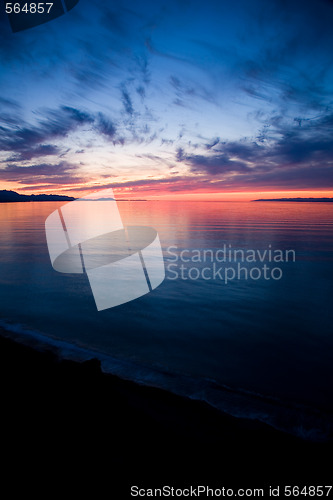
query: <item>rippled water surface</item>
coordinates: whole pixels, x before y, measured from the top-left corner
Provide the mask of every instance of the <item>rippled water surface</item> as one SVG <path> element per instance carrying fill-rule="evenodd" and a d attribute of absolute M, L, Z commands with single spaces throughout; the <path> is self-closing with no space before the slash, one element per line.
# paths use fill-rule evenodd
<path fill-rule="evenodd" d="M 164 384 L 173 390 L 208 400 L 214 405 L 238 414 L 258 415 L 260 419 L 274 420 L 279 412 L 280 427 L 286 427 L 288 407 L 293 406 L 293 419 L 299 427 L 307 425 L 306 408 L 318 413 L 307 427 L 320 426 L 320 419 L 325 415 L 324 427 L 329 426 L 327 416 L 333 407 L 333 253 L 333 203 L 223 202 L 118 202 L 123 221 L 127 224 L 152 226 L 158 231 L 165 256 L 166 279 L 156 290 L 134 301 L 105 311 L 97 312 L 86 275 L 59 274 L 51 268 L 45 237 L 44 223 L 47 216 L 63 203 L 0 203 L 0 316 L 9 329 L 28 330 L 109 356 L 127 368 L 130 377 L 142 378 L 160 386 L 159 374 L 165 374 Z M 216 262 L 216 252 L 222 249 L 239 250 L 237 262 Z M 269 249 L 273 255 L 285 255 L 286 250 L 293 250 L 295 257 L 286 262 L 269 261 Z M 237 276 L 225 283 L 225 267 L 233 267 Z M 256 262 L 242 261 L 242 255 L 249 255 L 249 250 L 256 252 Z M 238 263 L 243 269 L 238 279 L 236 270 Z M 272 268 L 278 268 L 275 279 L 270 275 Z M 261 271 L 252 271 L 252 279 L 246 279 L 254 266 Z M 212 249 L 204 262 L 203 256 L 206 249 Z M 297 424 L 297 410 L 303 416 Z M 265 279 L 262 269 L 267 266 Z M 265 256 L 262 263 L 258 255 Z"/>

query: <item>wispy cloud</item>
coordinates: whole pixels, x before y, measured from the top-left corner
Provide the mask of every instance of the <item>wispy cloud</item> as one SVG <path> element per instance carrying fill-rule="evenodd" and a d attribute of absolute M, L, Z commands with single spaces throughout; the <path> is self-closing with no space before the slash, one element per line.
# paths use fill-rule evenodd
<path fill-rule="evenodd" d="M 66 162 L 62 162 L 57 164 L 38 164 L 29 166 L 9 165 L 4 169 L 0 169 L 0 179 L 25 185 L 51 184 L 62 185 L 74 184 L 86 181 L 84 177 L 77 175 L 77 166 L 69 164 Z"/>

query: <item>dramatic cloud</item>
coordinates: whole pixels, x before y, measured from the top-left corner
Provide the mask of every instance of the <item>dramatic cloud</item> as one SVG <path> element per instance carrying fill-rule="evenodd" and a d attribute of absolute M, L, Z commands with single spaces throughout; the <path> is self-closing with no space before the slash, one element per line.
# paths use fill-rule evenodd
<path fill-rule="evenodd" d="M 26 153 L 28 148 L 32 155 L 34 146 L 39 145 L 34 149 L 38 156 L 43 143 L 56 139 L 66 137 L 70 132 L 75 131 L 78 127 L 86 124 L 90 124 L 94 122 L 94 118 L 88 114 L 71 107 L 64 106 L 57 110 L 48 110 L 43 113 L 43 117 L 37 120 L 37 125 L 33 126 L 18 126 L 4 127 L 0 127 L 0 146 L 2 150 L 13 150 L 20 153 Z M 7 121 L 4 119 L 0 117 L 1 122 Z"/>
<path fill-rule="evenodd" d="M 75 184 L 79 182 L 84 182 L 86 179 L 77 175 L 77 166 L 68 164 L 65 161 L 58 164 L 40 164 L 28 166 L 10 165 L 5 168 L 0 170 L 0 178 L 10 182 L 17 182 L 20 184 L 27 184 L 32 185 L 44 183 L 62 185 Z"/>
<path fill-rule="evenodd" d="M 42 145 L 38 145 L 37 147 L 32 147 L 26 146 L 16 145 L 17 149 L 16 154 L 6 159 L 7 162 L 27 161 L 35 158 L 60 154 L 60 150 L 57 146 L 49 144 Z M 13 150 L 16 146 L 11 145 Z M 9 144 L 7 147 L 9 148 Z"/>
<path fill-rule="evenodd" d="M 206 150 L 206 154 L 197 154 L 185 152 L 183 148 L 178 149 L 175 156 L 177 161 L 187 164 L 192 172 L 212 176 L 216 186 L 216 177 L 220 177 L 224 183 L 238 185 L 243 187 L 249 184 L 260 186 L 272 186 L 295 189 L 318 188 L 333 188 L 333 114 L 328 114 L 311 120 L 294 120 L 289 124 L 275 118 L 266 123 L 267 131 L 266 136 L 260 141 L 254 141 L 243 139 L 239 141 L 225 141 L 215 138 L 202 145 L 202 151 Z"/>
<path fill-rule="evenodd" d="M 0 19 L 0 180 L 23 186 L 84 190 L 91 184 L 96 188 L 113 179 L 117 186 L 157 192 L 159 188 L 175 191 L 253 190 L 268 186 L 272 189 L 327 189 L 332 187 L 333 125 L 333 29 L 333 4 L 327 0 L 270 0 L 242 0 L 232 3 L 226 0 L 210 0 L 194 3 L 176 0 L 138 3 L 134 0 L 121 0 L 112 5 L 106 0 L 95 2 L 80 0 L 78 7 L 55 21 L 14 35 L 5 17 Z M 172 174 L 176 165 L 177 175 Z"/>
<path fill-rule="evenodd" d="M 94 114 L 74 108 L 63 105 L 60 109 L 54 110 L 49 109 L 39 112 L 39 117 L 35 125 L 22 124 L 22 120 L 18 117 L 9 123 L 5 116 L 0 116 L 0 123 L 6 123 L 6 126 L 0 126 L 0 149 L 9 152 L 13 154 L 6 159 L 7 162 L 27 161 L 35 158 L 53 155 L 61 156 L 63 152 L 62 144 L 62 140 L 66 138 L 71 134 L 84 127 L 94 133 L 104 136 L 107 140 L 111 140 L 114 145 L 116 142 L 123 143 L 123 138 L 117 138 L 117 132 L 116 125 L 106 116 L 101 113 Z M 58 144 L 49 144 L 50 140 Z"/>

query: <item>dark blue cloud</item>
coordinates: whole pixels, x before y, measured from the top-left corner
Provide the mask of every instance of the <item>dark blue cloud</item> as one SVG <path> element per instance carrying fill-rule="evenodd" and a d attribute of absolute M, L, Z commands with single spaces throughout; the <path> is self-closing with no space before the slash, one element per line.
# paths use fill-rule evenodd
<path fill-rule="evenodd" d="M 28 147 L 30 146 L 22 147 L 18 146 L 17 151 L 10 157 L 6 159 L 6 162 L 15 162 L 28 161 L 40 157 L 60 155 L 61 151 L 57 146 L 50 144 L 42 144 L 35 147 Z"/>
<path fill-rule="evenodd" d="M 18 115 L 10 124 L 5 115 L 0 118 L 0 122 L 6 123 L 8 126 L 0 126 L 0 146 L 1 150 L 13 153 L 6 161 L 22 161 L 44 156 L 55 155 L 61 156 L 62 152 L 61 147 L 55 144 L 49 144 L 50 141 L 58 141 L 65 138 L 71 133 L 82 127 L 87 126 L 98 133 L 115 143 L 123 143 L 123 139 L 117 137 L 117 132 L 116 125 L 106 116 L 102 113 L 94 114 L 71 107 L 67 106 L 63 106 L 55 110 L 45 110 L 39 113 L 40 117 L 37 120 L 37 124 L 33 125 L 24 124 Z"/>
<path fill-rule="evenodd" d="M 5 150 L 13 149 L 17 151 L 21 151 L 25 149 L 60 137 L 64 137 L 70 132 L 75 130 L 80 126 L 87 124 L 93 124 L 94 118 L 87 113 L 68 106 L 64 106 L 57 110 L 46 110 L 41 118 L 37 119 L 37 125 L 33 126 L 26 125 L 20 127 L 18 123 L 16 127 L 2 127 L 0 135 L 0 147 Z M 7 121 L 3 119 L 1 121 Z"/>
<path fill-rule="evenodd" d="M 132 116 L 134 113 L 133 104 L 129 94 L 126 88 L 124 86 L 121 90 L 122 100 L 125 112 L 129 115 Z"/>
<path fill-rule="evenodd" d="M 108 138 L 113 140 L 116 138 L 116 134 L 117 130 L 115 124 L 105 116 L 101 113 L 99 113 L 96 122 L 96 128 L 98 132 L 99 132 Z"/>
<path fill-rule="evenodd" d="M 0 179 L 4 179 L 11 182 L 16 182 L 20 184 L 37 185 L 47 183 L 52 185 L 73 184 L 80 182 L 83 182 L 87 179 L 77 174 L 77 166 L 69 164 L 66 162 L 62 162 L 57 164 L 38 164 L 29 166 L 13 165 L 9 165 L 5 168 L 0 170 Z"/>
<path fill-rule="evenodd" d="M 243 139 L 236 141 L 225 141 L 215 138 L 204 145 L 207 150 L 205 156 L 186 152 L 183 148 L 177 149 L 175 157 L 177 161 L 187 164 L 192 172 L 222 178 L 224 183 L 238 185 L 243 187 L 249 184 L 261 186 L 266 185 L 272 186 L 289 187 L 293 189 L 333 188 L 333 166 L 332 162 L 333 154 L 333 114 L 329 114 L 310 120 L 305 120 L 300 126 L 298 120 L 287 124 L 283 123 L 283 119 L 274 119 L 266 125 L 269 129 L 269 141 L 254 141 Z M 225 182 L 225 175 L 230 172 L 238 174 Z"/>
<path fill-rule="evenodd" d="M 1 66 L 0 97 L 0 147 L 3 152 L 1 179 L 27 179 L 28 168 L 43 166 L 30 175 L 44 177 L 44 168 L 55 163 L 64 180 L 79 179 L 79 173 L 61 162 L 68 149 L 67 138 L 75 134 L 80 138 L 71 150 L 88 152 L 97 135 L 106 146 L 105 157 L 113 146 L 122 145 L 122 154 L 133 154 L 133 144 L 146 147 L 145 153 L 137 157 L 144 161 L 144 155 L 161 168 L 164 164 L 166 178 L 173 160 L 177 162 L 177 169 L 186 173 L 186 186 L 193 189 L 197 182 L 230 185 L 271 185 L 325 187 L 331 184 L 333 109 L 333 29 L 333 4 L 327 0 L 270 0 L 240 0 L 236 4 L 226 0 L 152 1 L 121 0 L 117 2 L 80 0 L 79 5 L 68 14 L 47 24 L 25 32 L 12 34 L 6 18 L 0 18 L 0 60 Z M 102 176 L 106 171 L 95 164 L 91 175 Z M 18 171 L 10 170 L 15 163 Z"/>

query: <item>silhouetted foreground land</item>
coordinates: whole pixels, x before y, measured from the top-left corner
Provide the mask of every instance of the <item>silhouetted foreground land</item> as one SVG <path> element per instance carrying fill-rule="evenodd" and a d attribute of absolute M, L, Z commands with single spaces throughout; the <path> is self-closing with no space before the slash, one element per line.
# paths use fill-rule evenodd
<path fill-rule="evenodd" d="M 46 201 L 72 201 L 76 198 L 63 195 L 43 194 L 33 195 L 35 194 L 29 195 L 23 195 L 13 191 L 4 190 L 0 190 L 0 203 L 17 202 L 30 202 L 35 201 L 33 202 Z"/>
<path fill-rule="evenodd" d="M 172 485 L 177 486 L 205 484 L 212 486 L 262 487 L 273 484 L 331 484 L 332 472 L 331 468 L 332 444 L 306 442 L 279 432 L 256 422 L 232 418 L 213 409 L 204 403 L 189 400 L 158 389 L 145 387 L 102 373 L 97 360 L 80 363 L 58 359 L 56 353 L 50 351 L 40 352 L 0 336 L 0 349 L 2 420 L 1 452 L 7 466 L 14 467 L 22 482 L 22 470 L 36 486 L 44 478 L 52 491 L 59 486 L 69 489 L 63 483 L 69 479 L 76 489 L 103 486 L 107 498 L 131 498 L 129 485 L 154 486 Z"/>

